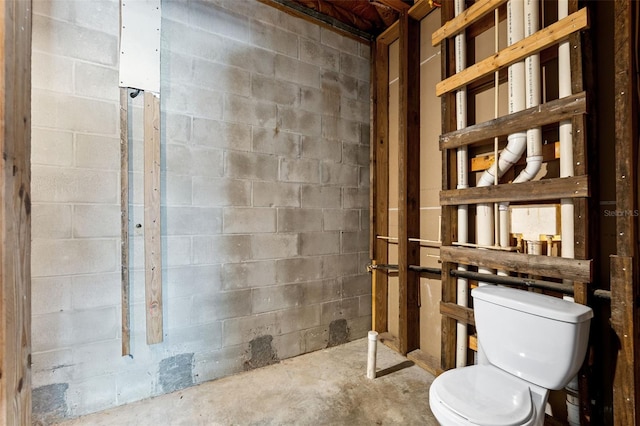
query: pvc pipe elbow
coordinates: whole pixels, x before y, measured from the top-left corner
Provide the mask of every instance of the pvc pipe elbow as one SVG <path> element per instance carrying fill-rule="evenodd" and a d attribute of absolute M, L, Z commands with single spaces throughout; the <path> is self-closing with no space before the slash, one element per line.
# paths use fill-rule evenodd
<path fill-rule="evenodd" d="M 514 183 L 518 183 L 525 182 L 532 180 L 537 174 L 541 168 L 543 157 L 541 156 L 532 156 L 527 158 L 527 165 L 523 171 L 514 179 Z"/>

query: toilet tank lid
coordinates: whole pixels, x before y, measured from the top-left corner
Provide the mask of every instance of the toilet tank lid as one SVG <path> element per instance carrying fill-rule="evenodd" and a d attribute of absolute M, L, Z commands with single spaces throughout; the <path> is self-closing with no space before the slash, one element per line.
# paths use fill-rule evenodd
<path fill-rule="evenodd" d="M 573 323 L 579 323 L 593 318 L 593 310 L 587 306 L 582 305 L 555 297 L 527 291 L 492 285 L 486 285 L 472 289 L 472 297 L 494 304 L 516 310 L 525 312 L 559 321 Z"/>

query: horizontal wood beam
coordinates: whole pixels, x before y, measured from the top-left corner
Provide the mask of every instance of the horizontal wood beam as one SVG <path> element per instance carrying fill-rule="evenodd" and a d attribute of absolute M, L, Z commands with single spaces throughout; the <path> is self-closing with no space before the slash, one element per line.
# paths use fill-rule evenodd
<path fill-rule="evenodd" d="M 444 134 L 440 136 L 440 149 L 453 149 L 501 136 L 569 119 L 576 115 L 586 113 L 587 104 L 585 91 L 577 94 L 560 99 L 555 100 L 521 111 Z"/>
<path fill-rule="evenodd" d="M 440 313 L 445 316 L 452 318 L 461 323 L 471 325 L 475 325 L 475 321 L 473 309 L 452 303 L 448 302 L 440 302 Z"/>
<path fill-rule="evenodd" d="M 378 3 L 380 3 L 393 9 L 399 12 L 408 11 L 411 6 L 401 0 L 374 0 Z"/>
<path fill-rule="evenodd" d="M 574 259 L 551 256 L 530 255 L 521 253 L 503 252 L 498 256 L 493 251 L 460 247 L 446 246 L 441 248 L 440 255 L 442 261 L 466 265 L 479 266 L 486 268 L 505 270 L 518 273 L 531 274 L 549 278 L 564 279 L 582 282 L 592 282 L 593 276 L 593 270 L 592 260 L 586 260 Z"/>
<path fill-rule="evenodd" d="M 440 192 L 440 205 L 458 205 L 501 202 L 510 202 L 545 201 L 566 198 L 577 198 L 588 197 L 590 194 L 587 175 L 573 177 L 548 179 L 514 184 L 502 184 L 483 187 L 475 187 L 463 189 L 455 189 Z"/>
<path fill-rule="evenodd" d="M 442 42 L 446 38 L 453 36 L 462 31 L 467 27 L 487 14 L 491 12 L 507 1 L 508 0 L 479 0 L 470 7 L 466 9 L 456 17 L 446 23 L 432 34 L 432 45 L 436 46 Z"/>
<path fill-rule="evenodd" d="M 563 40 L 573 33 L 588 27 L 588 19 L 587 8 L 582 9 L 518 42 L 446 79 L 436 85 L 436 95 L 440 96 L 458 89 L 472 82 L 534 54 Z"/>
<path fill-rule="evenodd" d="M 435 9 L 435 5 L 427 0 L 417 0 L 414 4 L 410 9 L 408 13 L 412 18 L 417 20 L 421 20 L 426 17 L 429 13 Z"/>
<path fill-rule="evenodd" d="M 376 42 L 379 44 L 389 45 L 395 41 L 399 39 L 400 34 L 399 27 L 399 21 L 396 21 L 377 37 Z"/>

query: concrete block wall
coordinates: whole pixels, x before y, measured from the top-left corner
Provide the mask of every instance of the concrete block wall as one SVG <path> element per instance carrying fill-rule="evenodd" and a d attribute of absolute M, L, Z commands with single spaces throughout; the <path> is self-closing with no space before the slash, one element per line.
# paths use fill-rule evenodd
<path fill-rule="evenodd" d="M 88 413 L 175 390 L 365 336 L 371 320 L 370 285 L 365 266 L 368 261 L 369 127 L 369 47 L 252 0 L 163 1 L 162 72 L 162 223 L 165 342 L 147 347 L 145 337 L 143 237 L 142 174 L 142 97 L 131 100 L 131 213 L 132 357 L 121 357 L 118 43 L 119 5 L 116 0 L 34 0 L 32 189 L 33 195 L 33 382 L 34 418 L 41 423 Z"/>

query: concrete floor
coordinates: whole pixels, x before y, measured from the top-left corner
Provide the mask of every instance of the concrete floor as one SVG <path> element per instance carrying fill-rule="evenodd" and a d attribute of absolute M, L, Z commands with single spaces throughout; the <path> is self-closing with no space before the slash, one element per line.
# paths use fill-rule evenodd
<path fill-rule="evenodd" d="M 382 344 L 378 345 L 377 379 L 366 379 L 367 339 L 361 339 L 353 342 L 286 360 L 274 365 L 210 382 L 165 395 L 78 418 L 61 424 L 66 426 L 79 425 L 274 425 L 434 425 L 438 425 L 429 408 L 428 392 L 433 376 Z"/>

